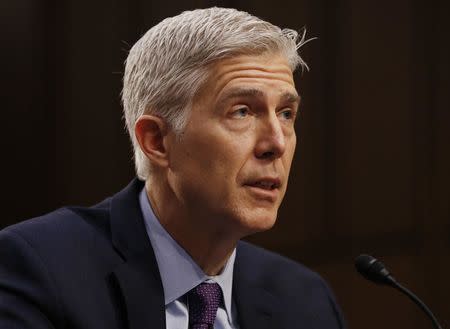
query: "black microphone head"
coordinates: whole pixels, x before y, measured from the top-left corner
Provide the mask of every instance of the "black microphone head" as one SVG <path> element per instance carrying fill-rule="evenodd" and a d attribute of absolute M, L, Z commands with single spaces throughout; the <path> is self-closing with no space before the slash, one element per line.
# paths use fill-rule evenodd
<path fill-rule="evenodd" d="M 391 275 L 389 271 L 385 268 L 384 264 L 379 261 L 375 258 L 370 255 L 362 254 L 355 259 L 355 266 L 357 270 L 362 276 L 371 281 L 380 284 L 385 284 L 392 285 L 394 279 Z"/>

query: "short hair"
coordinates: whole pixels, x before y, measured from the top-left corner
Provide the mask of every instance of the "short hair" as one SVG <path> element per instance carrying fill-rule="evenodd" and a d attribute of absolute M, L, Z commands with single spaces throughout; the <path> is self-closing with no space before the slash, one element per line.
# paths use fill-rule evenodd
<path fill-rule="evenodd" d="M 146 181 L 151 171 L 151 164 L 139 146 L 134 131 L 136 121 L 144 114 L 152 114 L 161 117 L 178 135 L 186 125 L 194 97 L 208 77 L 208 69 L 211 64 L 219 60 L 238 55 L 259 55 L 270 52 L 279 53 L 285 57 L 293 72 L 299 65 L 307 69 L 306 64 L 296 51 L 305 43 L 305 29 L 301 34 L 291 29 L 282 29 L 248 13 L 234 9 L 213 7 L 213 8 L 186 11 L 176 16 L 165 19 L 146 32 L 132 47 L 126 61 L 123 85 L 122 98 L 125 121 L 132 142 L 137 177 Z"/>

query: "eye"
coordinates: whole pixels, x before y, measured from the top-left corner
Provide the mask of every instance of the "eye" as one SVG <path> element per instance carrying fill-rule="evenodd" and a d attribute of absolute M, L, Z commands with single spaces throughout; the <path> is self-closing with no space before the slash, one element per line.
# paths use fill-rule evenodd
<path fill-rule="evenodd" d="M 249 108 L 246 106 L 239 106 L 234 109 L 231 114 L 233 118 L 243 118 L 247 117 L 250 113 Z"/>
<path fill-rule="evenodd" d="M 279 112 L 280 116 L 285 120 L 294 120 L 295 118 L 296 113 L 295 112 L 293 109 L 288 108 Z"/>

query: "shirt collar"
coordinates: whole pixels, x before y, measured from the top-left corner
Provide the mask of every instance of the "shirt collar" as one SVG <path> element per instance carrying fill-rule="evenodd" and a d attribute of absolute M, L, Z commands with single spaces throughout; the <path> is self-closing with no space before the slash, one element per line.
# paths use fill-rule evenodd
<path fill-rule="evenodd" d="M 204 281 L 214 281 L 221 287 L 224 299 L 224 303 L 229 322 L 232 323 L 232 289 L 233 271 L 236 253 L 236 249 L 234 249 L 223 270 L 218 276 L 210 276 L 206 275 L 190 256 L 170 235 L 159 222 L 154 213 L 144 187 L 140 193 L 139 198 L 140 206 L 143 214 L 146 230 L 154 251 L 162 281 L 164 292 L 166 306 L 184 295 L 189 291 Z"/>

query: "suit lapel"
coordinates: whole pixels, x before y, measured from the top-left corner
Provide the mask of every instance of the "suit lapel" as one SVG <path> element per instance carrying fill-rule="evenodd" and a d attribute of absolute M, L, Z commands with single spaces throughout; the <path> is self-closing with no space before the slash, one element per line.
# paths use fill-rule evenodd
<path fill-rule="evenodd" d="M 113 273 L 116 279 L 123 298 L 126 309 L 126 316 L 125 317 L 128 322 L 128 329 L 135 329 L 151 328 L 160 329 L 165 329 L 165 310 L 163 290 L 158 270 L 145 259 L 141 259 L 130 259 L 125 263 L 118 267 Z"/>
<path fill-rule="evenodd" d="M 124 304 L 125 312 L 124 321 L 128 322 L 127 329 L 141 329 L 146 328 L 165 329 L 165 311 L 163 287 L 155 256 L 147 235 L 138 199 L 139 192 L 143 189 L 143 183 L 136 179 L 127 187 L 112 198 L 110 207 L 112 241 L 115 248 L 125 261 L 113 270 L 112 279 L 115 283 L 113 288 L 121 299 L 119 305 Z"/>
<path fill-rule="evenodd" d="M 255 282 L 253 273 L 256 269 L 251 267 L 239 251 L 239 245 L 238 245 L 234 270 L 233 285 L 233 297 L 237 307 L 238 319 L 239 325 L 241 329 L 280 329 L 279 314 L 280 306 L 275 297 L 263 287 L 261 282 Z"/>

